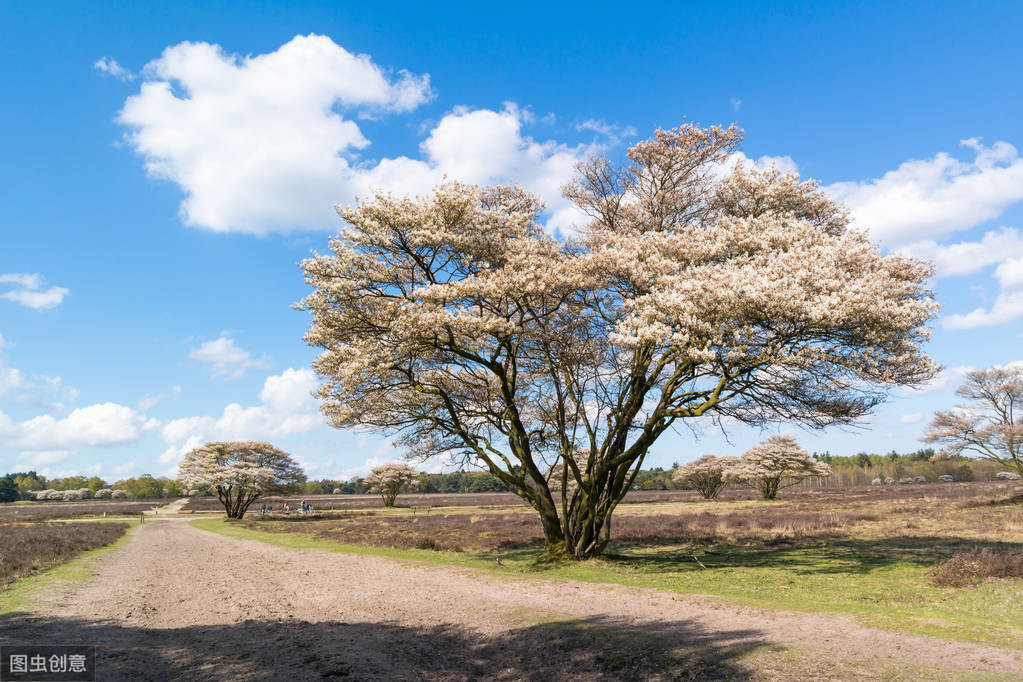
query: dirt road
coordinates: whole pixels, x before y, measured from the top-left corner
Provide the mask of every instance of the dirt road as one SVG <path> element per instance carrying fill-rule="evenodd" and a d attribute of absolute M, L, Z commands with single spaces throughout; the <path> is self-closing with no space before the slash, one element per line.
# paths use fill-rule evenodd
<path fill-rule="evenodd" d="M 384 558 L 289 549 L 221 536 L 196 529 L 181 520 L 154 520 L 136 528 L 128 543 L 95 559 L 97 574 L 87 581 L 55 586 L 32 611 L 0 619 L 0 642 L 97 644 L 100 648 L 99 679 L 149 680 L 180 679 L 308 680 L 313 679 L 569 680 L 613 679 L 848 679 L 851 663 L 856 670 L 916 670 L 915 666 L 936 666 L 952 679 L 968 670 L 1017 674 L 1023 671 L 1023 652 L 879 631 L 858 626 L 849 618 L 742 608 L 660 591 L 537 579 L 514 579 L 461 568 L 426 566 Z"/>

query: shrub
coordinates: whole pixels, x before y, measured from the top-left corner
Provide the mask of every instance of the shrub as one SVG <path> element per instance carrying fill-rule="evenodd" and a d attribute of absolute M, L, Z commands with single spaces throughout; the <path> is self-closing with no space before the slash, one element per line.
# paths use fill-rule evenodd
<path fill-rule="evenodd" d="M 63 501 L 77 501 L 82 500 L 83 497 L 80 491 L 76 490 L 68 490 L 66 491 L 62 491 L 62 497 Z"/>
<path fill-rule="evenodd" d="M 943 474 L 938 477 L 939 482 L 943 482 L 950 483 L 955 481 L 954 475 L 948 474 Z"/>
<path fill-rule="evenodd" d="M 94 497 L 97 499 L 110 499 L 112 495 L 112 490 L 108 488 L 104 488 L 96 491 Z"/>
<path fill-rule="evenodd" d="M 117 489 L 119 490 L 113 490 L 111 494 L 111 499 L 123 499 L 127 497 L 127 493 L 123 490 Z"/>
<path fill-rule="evenodd" d="M 1023 578 L 1023 552 L 996 552 L 988 548 L 976 549 L 970 551 L 957 553 L 950 558 L 936 565 L 931 572 L 932 582 L 936 585 L 946 587 L 961 587 L 981 582 L 988 578 Z"/>
<path fill-rule="evenodd" d="M 878 486 L 883 484 L 885 482 L 880 478 L 875 478 L 871 481 L 871 485 Z"/>
<path fill-rule="evenodd" d="M 910 477 L 905 477 L 898 480 L 898 485 L 903 485 L 912 484 L 914 483 L 914 479 Z"/>
<path fill-rule="evenodd" d="M 46 496 L 46 500 L 60 500 L 64 499 L 64 491 L 52 490 L 48 490 Z"/>
<path fill-rule="evenodd" d="M 927 478 L 923 476 L 918 476 L 913 477 L 913 481 L 918 484 L 922 484 L 927 483 Z"/>
<path fill-rule="evenodd" d="M 343 491 L 339 488 L 334 488 L 332 492 L 332 494 L 336 494 L 335 495 L 343 493 L 341 492 Z"/>
<path fill-rule="evenodd" d="M 1021 478 L 1020 474 L 1016 472 L 1007 471 L 998 472 L 995 476 L 996 480 L 1020 480 Z"/>

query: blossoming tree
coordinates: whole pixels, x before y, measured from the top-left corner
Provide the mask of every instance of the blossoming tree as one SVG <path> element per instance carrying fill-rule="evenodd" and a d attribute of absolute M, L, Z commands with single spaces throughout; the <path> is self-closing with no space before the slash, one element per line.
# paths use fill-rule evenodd
<path fill-rule="evenodd" d="M 706 499 L 714 499 L 727 482 L 727 473 L 738 464 L 738 458 L 732 457 L 719 457 L 712 455 L 707 455 L 679 467 L 672 474 L 672 481 L 679 485 L 696 490 Z"/>
<path fill-rule="evenodd" d="M 242 518 L 250 505 L 263 494 L 282 491 L 293 484 L 305 481 L 305 476 L 300 466 L 285 452 L 266 442 L 250 441 L 246 442 L 209 442 L 187 453 L 179 464 L 178 477 L 182 487 L 188 489 L 210 490 L 216 492 L 229 518 Z"/>
<path fill-rule="evenodd" d="M 415 469 L 407 465 L 398 463 L 390 463 L 372 469 L 370 474 L 363 481 L 370 485 L 370 492 L 381 495 L 384 506 L 393 508 L 398 493 L 417 487 L 418 483 L 418 474 Z"/>
<path fill-rule="evenodd" d="M 385 195 L 340 211 L 348 226 L 331 243 L 331 253 L 308 258 L 302 266 L 313 292 L 298 305 L 313 315 L 306 342 L 323 350 L 313 364 L 321 378 L 322 409 L 336 427 L 362 426 L 393 434 L 417 457 L 440 455 L 484 467 L 539 512 L 550 555 L 581 558 L 601 553 L 609 540 L 613 512 L 631 486 L 652 443 L 682 420 L 726 417 L 753 424 L 782 418 L 816 426 L 854 421 L 880 402 L 889 386 L 918 384 L 932 377 L 936 367 L 920 350 L 936 307 L 925 285 L 930 266 L 898 255 L 882 255 L 863 232 L 849 228 L 846 212 L 813 184 L 787 174 L 726 167 L 742 136 L 739 129 L 685 125 L 633 146 L 623 167 L 601 158 L 586 162 L 565 193 L 590 219 L 573 237 L 559 241 L 537 224 L 543 205 L 518 187 L 477 188 L 451 181 L 420 200 Z M 546 476 L 559 460 L 575 485 L 560 485 L 556 495 Z M 587 451 L 584 463 L 572 454 Z"/>
<path fill-rule="evenodd" d="M 794 485 L 807 478 L 831 476 L 831 468 L 825 463 L 817 460 L 800 447 L 794 438 L 786 436 L 773 436 L 745 453 L 736 464 L 728 469 L 725 474 L 726 480 L 743 483 L 759 491 L 764 499 L 771 500 L 775 499 L 780 489 Z"/>
<path fill-rule="evenodd" d="M 969 403 L 952 410 L 936 412 L 924 441 L 945 444 L 947 453 L 956 454 L 968 453 L 1014 469 L 1023 475 L 1023 367 L 996 367 L 971 371 L 956 392 L 959 396 L 967 399 Z"/>

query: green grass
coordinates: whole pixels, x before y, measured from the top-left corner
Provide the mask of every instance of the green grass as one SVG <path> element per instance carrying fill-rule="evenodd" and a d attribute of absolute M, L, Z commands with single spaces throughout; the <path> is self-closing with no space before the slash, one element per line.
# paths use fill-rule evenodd
<path fill-rule="evenodd" d="M 0 617 L 9 613 L 28 610 L 36 599 L 43 591 L 57 582 L 66 581 L 80 581 L 90 579 L 95 573 L 94 565 L 90 560 L 115 549 L 128 541 L 131 532 L 130 530 L 113 543 L 83 552 L 66 562 L 13 582 L 0 591 Z"/>
<path fill-rule="evenodd" d="M 852 614 L 863 624 L 893 631 L 910 632 L 1023 650 L 1023 583 L 1016 581 L 989 582 L 972 588 L 937 588 L 929 584 L 927 571 L 931 562 L 933 538 L 842 539 L 805 543 L 801 546 L 726 546 L 698 554 L 704 568 L 692 558 L 692 549 L 658 547 L 656 551 L 613 551 L 603 558 L 575 563 L 537 563 L 537 550 L 517 550 L 485 553 L 445 552 L 341 544 L 296 532 L 281 533 L 252 530 L 221 519 L 202 519 L 191 522 L 194 527 L 235 537 L 256 540 L 290 548 L 373 555 L 438 564 L 485 569 L 511 578 L 538 577 L 624 585 L 711 596 L 736 604 L 809 612 Z"/>

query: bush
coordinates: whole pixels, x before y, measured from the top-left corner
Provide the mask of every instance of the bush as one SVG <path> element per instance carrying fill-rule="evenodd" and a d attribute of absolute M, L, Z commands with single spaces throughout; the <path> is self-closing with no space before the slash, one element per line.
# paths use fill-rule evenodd
<path fill-rule="evenodd" d="M 871 481 L 871 485 L 878 486 L 883 484 L 885 482 L 880 478 L 875 478 Z"/>
<path fill-rule="evenodd" d="M 998 472 L 995 476 L 996 480 L 1020 480 L 1021 478 L 1020 474 L 1015 472 L 1007 471 Z"/>
<path fill-rule="evenodd" d="M 52 490 L 47 490 L 46 500 L 64 500 L 64 491 Z"/>
<path fill-rule="evenodd" d="M 77 490 L 69 490 L 65 491 L 62 491 L 62 497 L 63 501 L 79 501 L 83 499 L 81 492 Z"/>
<path fill-rule="evenodd" d="M 958 552 L 950 558 L 936 565 L 931 572 L 932 581 L 936 586 L 951 587 L 961 587 L 981 582 L 989 578 L 1023 578 L 1023 551 L 1001 553 L 986 548 L 980 550 L 976 549 L 966 552 Z"/>
<path fill-rule="evenodd" d="M 914 483 L 914 479 L 910 477 L 906 477 L 898 480 L 898 485 L 903 485 L 912 484 Z"/>
<path fill-rule="evenodd" d="M 108 488 L 104 488 L 96 491 L 94 497 L 97 499 L 110 499 L 112 496 L 112 490 Z"/>
<path fill-rule="evenodd" d="M 913 479 L 914 482 L 918 484 L 923 484 L 927 483 L 927 478 L 923 476 L 915 476 Z"/>
<path fill-rule="evenodd" d="M 938 477 L 939 482 L 943 482 L 950 483 L 955 481 L 954 475 L 948 474 L 943 474 Z"/>
<path fill-rule="evenodd" d="M 123 490 L 113 490 L 111 494 L 111 499 L 123 499 L 127 497 L 127 493 Z"/>

